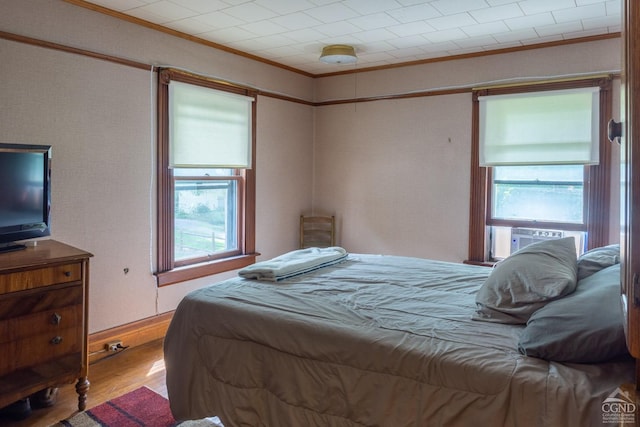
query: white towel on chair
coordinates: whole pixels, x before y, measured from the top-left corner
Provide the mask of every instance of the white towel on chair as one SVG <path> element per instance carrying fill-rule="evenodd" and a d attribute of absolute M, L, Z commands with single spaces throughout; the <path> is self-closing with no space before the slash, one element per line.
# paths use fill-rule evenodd
<path fill-rule="evenodd" d="M 319 248 L 313 247 L 289 252 L 267 261 L 258 262 L 239 271 L 239 276 L 250 279 L 277 281 L 301 274 L 307 273 L 314 270 L 341 262 L 346 258 L 348 254 L 345 249 L 338 247 Z"/>

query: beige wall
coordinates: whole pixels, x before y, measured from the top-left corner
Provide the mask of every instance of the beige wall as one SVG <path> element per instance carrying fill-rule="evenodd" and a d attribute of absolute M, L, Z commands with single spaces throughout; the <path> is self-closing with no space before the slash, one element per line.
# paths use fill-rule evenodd
<path fill-rule="evenodd" d="M 257 248 L 263 260 L 297 247 L 297 218 L 301 211 L 337 213 L 339 243 L 351 251 L 421 256 L 454 261 L 465 259 L 467 247 L 471 93 L 316 107 L 260 96 L 257 102 Z M 157 289 L 152 271 L 155 263 L 155 75 L 151 72 L 81 56 L 0 39 L 0 141 L 53 145 L 53 237 L 92 252 L 90 307 L 90 331 L 94 332 L 172 310 L 188 291 L 231 276 L 233 272 Z M 380 71 L 313 79 L 189 42 L 55 0 L 0 0 L 0 30 L 155 65 L 169 65 L 308 100 L 321 100 L 395 94 L 528 76 L 540 77 L 619 69 L 618 40 Z M 612 202 L 613 223 L 617 225 L 617 191 Z"/>
<path fill-rule="evenodd" d="M 316 111 L 314 198 L 314 209 L 336 214 L 339 225 L 338 241 L 350 251 L 406 255 L 458 262 L 467 258 L 468 234 L 471 126 L 471 94 L 467 93 L 416 98 L 398 99 L 318 107 Z M 431 90 L 473 87 L 490 84 L 563 77 L 620 70 L 619 40 L 615 39 L 575 45 L 563 46 L 372 72 L 323 78 L 317 81 L 316 96 L 319 101 L 406 94 Z M 618 241 L 619 236 L 618 146 L 614 145 L 611 211 L 611 240 Z M 618 117 L 618 96 L 614 101 L 614 117 Z M 616 80 L 614 94 L 620 88 Z"/>
<path fill-rule="evenodd" d="M 174 309 L 187 291 L 235 274 L 227 274 L 157 289 L 152 271 L 155 260 L 155 77 L 154 73 L 87 57 L 0 39 L 0 141 L 52 145 L 52 237 L 87 250 L 95 255 L 91 262 L 90 331 L 95 332 Z M 313 93 L 313 79 L 182 40 L 56 0 L 0 0 L 0 30 L 155 65 L 170 65 L 260 88 L 310 100 Z M 299 212 L 311 209 L 313 110 L 310 106 L 259 96 L 257 103 L 257 247 L 263 259 L 296 248 Z"/>

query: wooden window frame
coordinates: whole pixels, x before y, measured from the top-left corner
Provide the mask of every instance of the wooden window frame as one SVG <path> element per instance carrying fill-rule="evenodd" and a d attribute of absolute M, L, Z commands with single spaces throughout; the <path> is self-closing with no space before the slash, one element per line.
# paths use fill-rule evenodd
<path fill-rule="evenodd" d="M 586 230 L 588 237 L 587 249 L 603 246 L 609 243 L 609 213 L 611 170 L 611 147 L 607 137 L 607 121 L 611 117 L 612 105 L 612 76 L 569 80 L 477 89 L 472 93 L 472 129 L 470 203 L 468 262 L 482 264 L 489 262 L 490 244 L 487 231 L 488 226 L 491 182 L 490 168 L 479 166 L 479 96 L 485 96 L 590 87 L 600 87 L 600 113 L 599 164 L 585 167 L 585 192 L 588 209 L 585 214 Z"/>
<path fill-rule="evenodd" d="M 241 268 L 254 263 L 257 256 L 255 249 L 256 147 L 256 91 L 179 70 L 173 69 L 160 69 L 158 73 L 157 96 L 157 200 L 157 267 L 156 276 L 159 287 Z M 241 187 L 237 195 L 241 199 L 238 207 L 241 211 L 239 215 L 239 250 L 222 258 L 197 259 L 190 263 L 180 262 L 176 264 L 174 260 L 174 177 L 169 165 L 169 85 L 170 81 L 178 81 L 242 95 L 253 97 L 252 108 L 252 164 L 250 169 L 242 169 L 239 174 Z"/>

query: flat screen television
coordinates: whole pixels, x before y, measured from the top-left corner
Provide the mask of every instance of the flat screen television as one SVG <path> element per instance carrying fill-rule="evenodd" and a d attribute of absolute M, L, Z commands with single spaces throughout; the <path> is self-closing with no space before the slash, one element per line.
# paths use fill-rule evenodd
<path fill-rule="evenodd" d="M 50 203 L 51 197 L 50 178 L 51 146 L 45 145 L 35 145 L 0 143 L 0 252 L 23 249 L 27 246 L 22 241 L 50 235 Z"/>

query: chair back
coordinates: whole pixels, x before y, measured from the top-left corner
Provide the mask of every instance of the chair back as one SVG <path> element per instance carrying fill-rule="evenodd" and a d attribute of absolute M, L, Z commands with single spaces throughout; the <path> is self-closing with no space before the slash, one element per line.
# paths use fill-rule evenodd
<path fill-rule="evenodd" d="M 317 247 L 324 247 L 335 246 L 335 216 L 310 216 L 300 215 L 300 248 Z"/>

